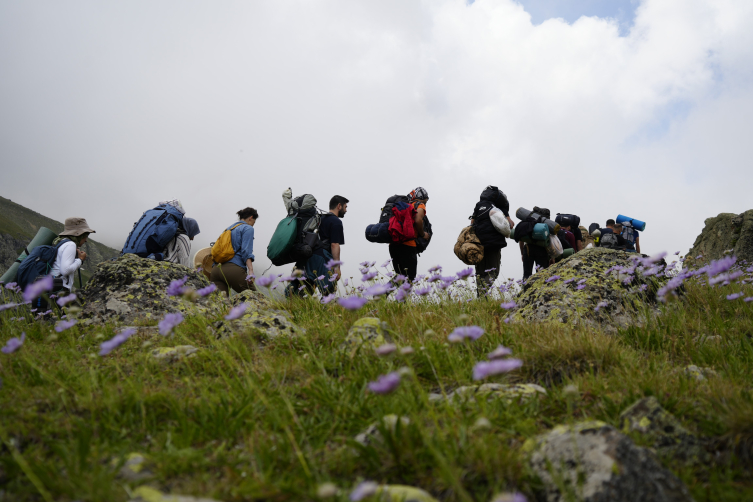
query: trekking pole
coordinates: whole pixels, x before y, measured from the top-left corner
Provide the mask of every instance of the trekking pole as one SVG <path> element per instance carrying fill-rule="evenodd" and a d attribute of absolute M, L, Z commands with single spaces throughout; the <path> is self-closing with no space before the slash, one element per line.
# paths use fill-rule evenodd
<path fill-rule="evenodd" d="M 82 289 L 82 281 L 81 274 L 81 270 L 79 267 L 78 271 L 79 281 L 79 288 Z"/>

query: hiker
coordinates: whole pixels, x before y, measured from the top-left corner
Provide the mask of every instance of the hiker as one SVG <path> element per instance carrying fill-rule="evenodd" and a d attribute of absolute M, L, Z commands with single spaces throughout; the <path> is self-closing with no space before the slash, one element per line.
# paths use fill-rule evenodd
<path fill-rule="evenodd" d="M 305 279 L 304 284 L 311 295 L 314 290 L 314 286 L 318 287 L 322 295 L 325 296 L 334 292 L 341 273 L 340 266 L 335 264 L 329 271 L 325 265 L 332 260 L 341 261 L 341 245 L 344 245 L 344 233 L 341 219 L 345 216 L 349 200 L 339 195 L 335 195 L 331 199 L 329 205 L 329 212 L 320 215 L 320 222 L 318 231 L 319 243 L 314 247 L 312 256 L 306 260 L 305 265 L 296 263 L 296 268 L 304 270 Z M 294 291 L 300 291 L 297 287 Z"/>
<path fill-rule="evenodd" d="M 564 249 L 572 248 L 577 253 L 577 249 L 576 239 L 571 229 L 571 225 L 561 226 L 561 228 L 557 235 L 561 242 Z"/>
<path fill-rule="evenodd" d="M 418 253 L 416 239 L 412 239 L 401 243 L 394 242 L 389 244 L 389 252 L 396 273 L 404 275 L 412 282 L 415 278 L 417 274 L 417 261 Z M 419 236 L 428 241 L 430 238 L 430 234 L 424 230 L 424 218 L 426 214 L 426 204 L 429 199 L 428 192 L 423 187 L 418 187 L 408 195 L 410 203 L 415 209 L 415 214 L 413 224 L 413 228 L 415 235 Z"/>
<path fill-rule="evenodd" d="M 483 248 L 483 259 L 475 265 L 477 294 L 480 297 L 489 291 L 499 275 L 501 262 L 501 249 L 507 246 L 506 237 L 510 235 L 510 229 L 515 226 L 509 215 L 509 203 L 505 194 L 495 186 L 488 186 L 482 191 L 479 201 L 474 208 L 473 214 L 470 218 L 476 234 Z M 503 215 L 506 222 L 499 223 L 499 218 Z M 499 227 L 506 227 L 506 236 Z"/>
<path fill-rule="evenodd" d="M 554 259 L 549 257 L 546 248 L 536 245 L 519 242 L 522 257 L 524 272 L 524 279 L 529 278 L 533 274 L 534 263 L 543 269 L 554 263 Z M 548 219 L 550 218 L 550 210 L 545 208 L 540 208 L 536 205 L 532 211 Z"/>
<path fill-rule="evenodd" d="M 167 245 L 162 252 L 163 260 L 168 262 L 180 264 L 187 267 L 192 268 L 190 257 L 191 242 L 200 231 L 197 221 L 195 219 L 184 216 L 175 236 Z"/>
<path fill-rule="evenodd" d="M 629 222 L 623 222 L 622 225 L 623 228 L 620 234 L 624 239 L 626 245 L 625 250 L 629 252 L 635 252 L 640 253 L 639 231 L 633 227 L 633 225 Z"/>
<path fill-rule="evenodd" d="M 211 282 L 215 284 L 218 289 L 229 296 L 229 289 L 239 292 L 250 289 L 255 291 L 253 262 L 255 258 L 253 254 L 254 226 L 259 214 L 254 208 L 247 207 L 237 212 L 238 221 L 227 227 L 226 231 L 229 231 L 232 257 L 226 261 L 214 264 L 210 276 Z M 219 246 L 223 236 L 222 234 L 214 246 Z M 213 248 L 213 257 L 218 255 Z"/>
<path fill-rule="evenodd" d="M 572 234 L 573 238 L 571 241 L 568 237 L 567 241 L 575 252 L 581 251 L 586 247 L 580 225 L 580 217 L 573 214 L 564 214 L 558 213 L 555 221 L 560 224 L 561 228 Z M 562 242 L 562 237 L 558 235 L 558 236 Z"/>
<path fill-rule="evenodd" d="M 625 240 L 620 234 L 623 225 L 619 224 L 619 231 L 618 226 L 613 219 L 608 219 L 606 222 L 606 227 L 600 230 L 601 234 L 599 242 L 600 246 L 603 247 L 613 249 L 625 249 Z"/>

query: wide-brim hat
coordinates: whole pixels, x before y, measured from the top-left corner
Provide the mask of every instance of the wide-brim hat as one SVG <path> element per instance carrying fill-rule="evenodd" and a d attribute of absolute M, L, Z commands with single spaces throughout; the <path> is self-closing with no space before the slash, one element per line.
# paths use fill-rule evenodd
<path fill-rule="evenodd" d="M 197 268 L 200 266 L 202 267 L 202 271 L 207 278 L 210 278 L 213 262 L 210 247 L 206 247 L 201 249 L 196 252 L 193 259 L 194 267 Z"/>
<path fill-rule="evenodd" d="M 95 230 L 91 229 L 88 224 L 84 218 L 79 218 L 73 217 L 65 219 L 64 227 L 64 231 L 59 234 L 61 236 L 79 236 L 86 233 L 95 233 Z"/>

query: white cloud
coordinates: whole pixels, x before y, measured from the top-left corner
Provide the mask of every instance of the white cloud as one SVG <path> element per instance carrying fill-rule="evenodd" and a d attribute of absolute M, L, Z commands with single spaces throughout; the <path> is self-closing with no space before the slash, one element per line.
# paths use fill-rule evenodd
<path fill-rule="evenodd" d="M 323 208 L 335 192 L 351 199 L 343 257 L 354 274 L 357 261 L 386 259 L 386 246 L 366 243 L 362 235 L 388 195 L 422 185 L 430 191 L 429 212 L 437 237 L 419 263 L 421 269 L 440 262 L 450 270 L 464 266 L 452 255 L 453 244 L 484 185 L 496 184 L 506 191 L 514 207 L 541 205 L 558 212 L 577 212 L 588 223 L 624 213 L 648 221 L 644 251 L 688 250 L 707 216 L 750 209 L 751 133 L 753 38 L 753 4 L 745 0 L 649 0 L 641 3 L 628 36 L 620 36 L 617 21 L 584 16 L 571 24 L 553 18 L 535 26 L 522 6 L 510 0 L 447 1 L 351 2 L 181 3 L 59 4 L 4 4 L 0 9 L 0 157 L 4 196 L 59 219 L 75 214 L 86 216 L 104 241 L 118 247 L 143 209 L 166 196 L 178 196 L 201 225 L 200 246 L 214 240 L 242 206 L 251 205 L 260 211 L 256 242 L 257 268 L 266 269 L 265 249 L 276 223 L 284 216 L 279 194 L 285 187 L 316 194 Z M 518 277 L 523 273 L 515 243 L 503 253 L 503 274 Z"/>

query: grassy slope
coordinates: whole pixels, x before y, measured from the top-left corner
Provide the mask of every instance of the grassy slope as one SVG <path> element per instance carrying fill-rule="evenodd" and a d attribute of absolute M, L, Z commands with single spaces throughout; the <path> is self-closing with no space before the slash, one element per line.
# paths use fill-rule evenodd
<path fill-rule="evenodd" d="M 63 231 L 64 224 L 35 212 L 10 200 L 0 196 L 0 234 L 7 234 L 19 240 L 28 242 L 35 236 L 39 228 L 44 226 L 57 233 Z M 86 246 L 97 249 L 99 256 L 108 259 L 117 255 L 118 251 L 96 241 L 89 239 Z M 87 280 L 91 272 L 83 272 Z M 90 268 L 95 269 L 95 263 Z"/>
<path fill-rule="evenodd" d="M 50 326 L 11 323 L 4 313 L 0 341 L 27 331 L 25 347 L 13 355 L 0 354 L 0 424 L 7 438 L 23 455 L 14 457 L 6 446 L 0 452 L 0 488 L 17 500 L 40 500 L 39 493 L 20 466 L 24 462 L 55 500 L 127 500 L 127 490 L 110 462 L 131 452 L 143 452 L 152 458 L 156 486 L 175 493 L 209 496 L 222 500 L 314 500 L 317 485 L 328 480 L 348 489 L 361 479 L 420 486 L 444 500 L 489 500 L 497 491 L 517 489 L 531 496 L 536 485 L 519 456 L 523 440 L 571 418 L 563 387 L 571 383 L 581 391 L 571 417 L 600 419 L 619 427 L 619 413 L 642 396 L 654 395 L 693 432 L 740 446 L 731 463 L 688 469 L 664 460 L 687 483 L 697 500 L 753 500 L 750 453 L 753 449 L 753 402 L 750 379 L 753 371 L 753 304 L 724 299 L 731 289 L 690 286 L 684 303 L 667 306 L 663 315 L 644 328 L 630 328 L 613 337 L 589 330 L 537 325 L 506 325 L 497 302 L 485 301 L 409 306 L 385 302 L 371 303 L 358 314 L 304 300 L 283 305 L 308 332 L 304 338 L 264 341 L 253 333 L 219 341 L 206 334 L 207 318 L 189 318 L 172 338 L 137 336 L 106 358 L 96 356 L 98 344 L 115 333 L 112 328 L 71 329 L 53 338 Z M 485 403 L 461 408 L 427 403 L 427 393 L 471 383 L 471 367 L 501 342 L 525 361 L 521 370 L 490 381 L 536 382 L 548 388 L 549 396 L 526 404 Z M 352 357 L 338 350 L 350 325 L 372 308 L 399 333 L 398 345 L 414 347 L 414 354 L 381 358 L 366 349 Z M 388 435 L 385 443 L 358 449 L 352 437 L 388 413 L 409 416 L 412 424 Z M 148 352 L 152 347 L 191 344 L 203 350 L 191 360 L 167 367 L 149 361 Z M 405 378 L 396 393 L 381 397 L 365 391 L 367 382 L 403 366 L 413 368 L 414 378 Z M 446 345 L 446 334 L 459 324 L 478 324 L 488 331 L 480 340 L 464 345 Z M 680 376 L 677 370 L 691 363 L 714 368 L 720 376 L 701 383 Z M 700 344 L 695 340 L 698 335 L 720 335 L 723 342 Z M 493 424 L 487 429 L 472 428 L 478 417 L 486 417 Z"/>

